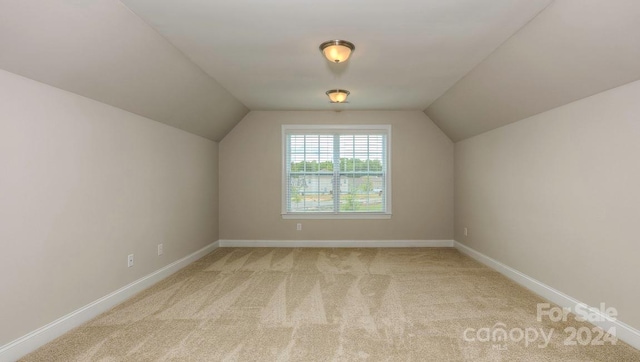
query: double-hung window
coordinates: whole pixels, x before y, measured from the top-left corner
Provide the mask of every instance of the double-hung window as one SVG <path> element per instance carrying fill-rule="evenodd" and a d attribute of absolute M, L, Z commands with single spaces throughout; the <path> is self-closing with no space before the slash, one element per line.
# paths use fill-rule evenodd
<path fill-rule="evenodd" d="M 391 127 L 387 125 L 323 125 L 319 126 L 307 125 L 283 125 L 283 170 L 282 213 L 284 218 L 389 218 L 391 213 L 390 155 Z"/>

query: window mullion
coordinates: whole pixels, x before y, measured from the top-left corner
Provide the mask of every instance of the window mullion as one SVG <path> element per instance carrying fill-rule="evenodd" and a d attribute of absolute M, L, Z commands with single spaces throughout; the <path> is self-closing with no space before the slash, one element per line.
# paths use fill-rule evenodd
<path fill-rule="evenodd" d="M 339 134 L 333 134 L 333 165 L 334 163 L 333 172 L 333 205 L 335 214 L 339 213 L 340 197 L 340 138 Z"/>
<path fill-rule="evenodd" d="M 304 134 L 303 139 L 303 167 L 304 175 L 302 179 L 303 183 L 302 181 L 303 186 L 301 187 L 302 191 L 301 193 L 302 199 L 303 210 L 305 211 L 307 210 L 306 201 L 306 190 L 307 168 L 307 144 L 308 136 Z"/>

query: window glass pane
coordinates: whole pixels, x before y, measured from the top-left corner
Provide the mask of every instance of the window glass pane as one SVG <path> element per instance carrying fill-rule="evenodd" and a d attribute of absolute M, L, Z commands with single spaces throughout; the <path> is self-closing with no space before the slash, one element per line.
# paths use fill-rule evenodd
<path fill-rule="evenodd" d="M 290 172 L 333 172 L 333 136 L 329 135 L 290 135 L 291 143 L 290 150 Z"/>
<path fill-rule="evenodd" d="M 347 174 L 340 176 L 340 212 L 384 212 L 383 183 L 383 178 L 378 176 L 356 176 Z"/>
<path fill-rule="evenodd" d="M 290 201 L 289 212 L 332 212 L 333 208 L 332 175 L 316 175 L 309 174 L 302 176 L 291 176 L 290 181 Z"/>

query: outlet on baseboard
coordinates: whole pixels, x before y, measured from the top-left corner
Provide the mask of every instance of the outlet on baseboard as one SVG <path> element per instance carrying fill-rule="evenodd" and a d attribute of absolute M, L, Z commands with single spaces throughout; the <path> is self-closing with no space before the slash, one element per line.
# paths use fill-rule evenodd
<path fill-rule="evenodd" d="M 296 228 L 297 231 L 301 231 L 302 229 L 302 223 L 297 223 Z"/>
<path fill-rule="evenodd" d="M 163 244 L 161 243 L 162 244 L 158 244 L 157 248 L 157 252 L 158 256 L 162 255 L 163 253 Z"/>
<path fill-rule="evenodd" d="M 128 267 L 132 267 L 134 264 L 134 254 L 129 254 L 128 257 L 127 265 Z"/>
<path fill-rule="evenodd" d="M 464 227 L 464 236 L 468 236 L 468 228 L 466 227 Z"/>

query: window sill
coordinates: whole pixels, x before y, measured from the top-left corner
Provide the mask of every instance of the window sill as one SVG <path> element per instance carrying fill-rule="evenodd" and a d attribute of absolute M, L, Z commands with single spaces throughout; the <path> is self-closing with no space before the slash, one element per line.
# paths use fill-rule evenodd
<path fill-rule="evenodd" d="M 391 219 L 391 213 L 345 213 L 341 214 L 325 213 L 288 213 L 286 214 L 282 214 L 282 219 Z"/>

